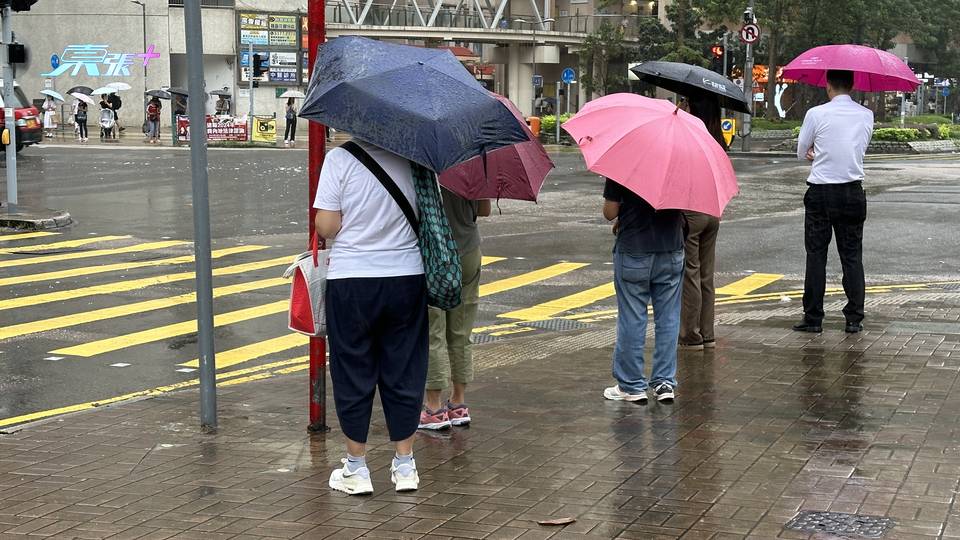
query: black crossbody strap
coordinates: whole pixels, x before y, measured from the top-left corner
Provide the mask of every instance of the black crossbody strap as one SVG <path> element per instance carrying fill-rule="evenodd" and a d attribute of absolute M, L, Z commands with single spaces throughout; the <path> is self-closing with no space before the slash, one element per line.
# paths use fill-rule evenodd
<path fill-rule="evenodd" d="M 350 153 L 376 177 L 392 197 L 403 212 L 415 234 L 419 237 L 419 221 L 409 201 L 394 181 L 384 169 L 361 147 L 353 141 L 348 141 L 339 147 Z"/>

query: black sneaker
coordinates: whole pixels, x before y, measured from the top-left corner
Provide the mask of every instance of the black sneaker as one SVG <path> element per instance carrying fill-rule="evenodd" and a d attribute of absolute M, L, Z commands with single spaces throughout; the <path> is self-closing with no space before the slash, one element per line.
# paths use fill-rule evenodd
<path fill-rule="evenodd" d="M 674 388 L 668 383 L 658 383 L 654 388 L 654 393 L 656 398 L 658 402 L 672 402 L 675 397 Z"/>

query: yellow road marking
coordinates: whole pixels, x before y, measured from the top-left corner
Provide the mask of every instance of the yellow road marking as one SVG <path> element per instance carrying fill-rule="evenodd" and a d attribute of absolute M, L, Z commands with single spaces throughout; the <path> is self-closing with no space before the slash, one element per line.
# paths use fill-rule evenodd
<path fill-rule="evenodd" d="M 498 318 L 516 319 L 523 321 L 536 321 L 545 320 L 564 312 L 583 307 L 615 295 L 614 283 L 607 283 L 596 287 L 554 300 L 527 308 L 498 315 Z"/>
<path fill-rule="evenodd" d="M 479 291 L 481 297 L 498 293 L 518 288 L 554 277 L 588 266 L 588 263 L 558 263 L 545 268 L 481 285 Z"/>
<path fill-rule="evenodd" d="M 187 255 L 170 258 L 109 264 L 75 268 L 34 274 L 26 273 L 22 275 L 5 278 L 0 278 L 0 286 L 14 285 L 44 281 L 72 278 L 83 276 L 116 271 L 124 271 L 133 269 L 169 265 L 185 264 L 194 262 L 194 255 Z M 270 246 L 246 245 L 212 251 L 211 257 L 215 259 L 231 255 L 266 249 Z"/>
<path fill-rule="evenodd" d="M 776 282 L 785 276 L 781 274 L 775 274 L 755 273 L 737 281 L 716 289 L 715 293 L 719 295 L 742 296 L 748 294 L 756 290 Z"/>
<path fill-rule="evenodd" d="M 0 235 L 0 242 L 3 242 L 30 239 L 60 234 L 61 233 L 43 232 L 32 232 L 28 233 L 24 233 L 5 235 Z"/>
<path fill-rule="evenodd" d="M 188 244 L 191 242 L 181 241 L 170 241 L 145 243 L 119 248 L 105 249 L 59 254 L 47 255 L 28 258 L 6 260 L 0 261 L 0 268 L 48 263 L 61 263 L 65 261 L 86 258 L 162 249 L 175 246 Z"/>
<path fill-rule="evenodd" d="M 51 352 L 55 354 L 86 357 L 90 357 L 130 347 L 197 332 L 197 320 L 190 320 L 123 335 L 59 349 Z M 262 305 L 221 314 L 214 317 L 214 326 L 218 327 L 237 323 L 282 312 L 287 311 L 289 300 L 283 300 Z"/>
<path fill-rule="evenodd" d="M 47 244 L 41 244 L 11 248 L 0 250 L 0 254 L 8 254 L 35 251 L 45 251 L 58 249 L 80 247 L 91 244 L 131 238 L 130 234 L 120 236 L 108 236 L 90 237 Z"/>
<path fill-rule="evenodd" d="M 195 272 L 184 272 L 139 279 L 121 281 L 68 290 L 47 293 L 4 300 L 0 300 L 0 311 L 42 304 L 51 302 L 64 301 L 94 295 L 111 294 L 140 289 L 151 286 L 195 279 Z M 223 276 L 249 272 L 287 264 L 293 258 L 289 257 L 280 257 L 272 259 L 217 268 L 213 269 L 213 276 Z"/>
<path fill-rule="evenodd" d="M 503 257 L 487 256 L 482 256 L 481 265 L 484 266 L 505 260 L 507 258 Z"/>
<path fill-rule="evenodd" d="M 134 392 L 108 398 L 12 417 L 0 419 L 0 427 L 29 422 L 64 414 L 86 410 L 122 401 L 144 397 L 154 397 L 185 388 L 199 385 L 199 379 L 194 379 L 141 391 Z M 308 357 L 299 357 L 291 359 L 223 373 L 218 375 L 219 380 L 228 380 L 232 384 L 239 384 L 261 379 L 256 375 L 250 375 L 277 368 L 282 368 L 273 372 L 272 376 L 288 373 L 309 368 Z"/>
<path fill-rule="evenodd" d="M 309 337 L 300 334 L 292 333 L 286 335 L 216 353 L 215 357 L 218 370 L 255 359 L 260 357 L 309 344 Z M 199 368 L 199 360 L 195 359 L 178 365 L 188 367 Z"/>
<path fill-rule="evenodd" d="M 185 294 L 77 313 L 8 326 L 0 328 L 0 340 L 16 337 L 29 334 L 70 327 L 113 318 L 122 317 L 194 302 L 196 301 L 196 292 Z M 289 281 L 283 278 L 270 278 L 255 281 L 214 288 L 213 297 L 215 298 L 289 284 Z"/>

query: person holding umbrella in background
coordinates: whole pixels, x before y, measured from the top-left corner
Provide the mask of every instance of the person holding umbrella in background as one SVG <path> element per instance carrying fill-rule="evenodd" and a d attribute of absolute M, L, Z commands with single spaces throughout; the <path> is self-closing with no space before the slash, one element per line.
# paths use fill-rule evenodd
<path fill-rule="evenodd" d="M 831 45 L 818 47 L 803 53 L 784 68 L 783 77 L 827 88 L 829 103 L 808 109 L 801 127 L 797 150 L 798 159 L 812 162 L 804 202 L 804 239 L 806 251 L 806 267 L 803 302 L 803 319 L 792 328 L 800 332 L 821 333 L 824 315 L 823 299 L 826 285 L 826 264 L 831 237 L 835 235 L 843 273 L 842 284 L 848 302 L 843 309 L 846 334 L 862 332 L 865 315 L 865 275 L 862 258 L 863 230 L 867 215 L 867 202 L 862 183 L 865 178 L 863 160 L 873 134 L 874 119 L 872 111 L 856 103 L 849 94 L 855 89 L 865 91 L 914 91 L 920 82 L 908 65 L 889 52 L 858 45 Z"/>
<path fill-rule="evenodd" d="M 152 96 L 147 105 L 146 110 L 147 133 L 148 143 L 156 144 L 160 144 L 160 124 L 162 108 L 162 104 L 158 96 Z"/>
<path fill-rule="evenodd" d="M 295 141 L 297 125 L 297 111 L 294 97 L 289 97 L 287 100 L 285 110 L 285 121 L 284 146 L 295 146 Z"/>
<path fill-rule="evenodd" d="M 50 137 L 54 137 L 54 131 L 57 127 L 56 114 L 57 105 L 55 99 L 49 95 L 45 95 L 44 101 L 42 105 L 43 115 L 43 127 L 45 131 L 45 136 Z"/>
<path fill-rule="evenodd" d="M 685 224 L 684 250 L 685 254 L 681 325 L 679 339 L 681 350 L 700 350 L 715 347 L 714 324 L 715 287 L 714 282 L 715 252 L 720 220 L 718 216 L 686 209 L 683 213 Z M 713 139 L 725 151 L 727 147 L 721 128 L 721 107 L 748 114 L 751 114 L 744 92 L 735 84 L 721 75 L 701 67 L 676 62 L 652 61 L 633 66 L 632 70 L 641 80 L 688 97 L 681 106 L 702 122 Z"/>

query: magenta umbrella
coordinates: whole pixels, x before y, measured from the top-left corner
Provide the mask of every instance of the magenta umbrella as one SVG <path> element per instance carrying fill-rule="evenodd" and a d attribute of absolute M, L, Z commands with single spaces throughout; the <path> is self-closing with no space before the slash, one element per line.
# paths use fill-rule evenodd
<path fill-rule="evenodd" d="M 509 199 L 535 201 L 546 177 L 554 165 L 540 142 L 527 127 L 522 114 L 511 101 L 502 96 L 491 93 L 511 111 L 526 131 L 529 140 L 511 145 L 501 147 L 466 161 L 442 172 L 439 178 L 441 185 L 463 197 L 470 200 L 489 199 Z"/>
<path fill-rule="evenodd" d="M 609 95 L 590 102 L 575 116 L 562 126 L 577 142 L 589 170 L 613 180 L 631 190 L 657 209 L 680 209 L 697 211 L 719 217 L 727 204 L 739 190 L 732 164 L 724 149 L 709 133 L 701 120 L 679 109 L 669 101 L 644 97 L 634 94 L 623 93 Z"/>
<path fill-rule="evenodd" d="M 894 54 L 867 46 L 845 44 L 821 46 L 806 51 L 790 62 L 783 70 L 783 78 L 794 80 L 821 87 L 827 87 L 826 74 L 828 70 L 846 70 L 854 72 L 854 89 L 869 92 L 894 91 L 913 91 L 921 84 L 909 66 Z"/>

